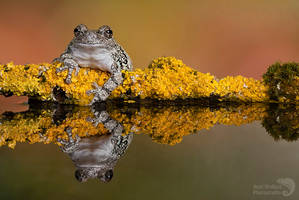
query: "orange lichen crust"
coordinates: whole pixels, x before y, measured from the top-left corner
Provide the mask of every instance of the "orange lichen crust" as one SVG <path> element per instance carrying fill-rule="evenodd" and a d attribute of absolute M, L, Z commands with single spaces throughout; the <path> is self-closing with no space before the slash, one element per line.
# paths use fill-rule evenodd
<path fill-rule="evenodd" d="M 78 104 L 82 105 L 86 105 L 92 100 L 92 96 L 88 96 L 85 91 L 92 89 L 92 83 L 96 81 L 99 85 L 103 85 L 105 81 L 109 78 L 109 74 L 105 72 L 92 70 L 88 69 L 81 69 L 78 76 L 73 75 L 72 81 L 71 85 L 64 82 L 67 74 L 67 71 L 56 73 L 56 68 L 60 67 L 62 63 L 58 63 L 52 64 L 45 63 L 38 65 L 33 64 L 23 65 L 14 65 L 13 63 L 9 63 L 5 65 L 0 65 L 0 90 L 4 93 L 12 93 L 15 95 L 25 95 L 39 98 L 41 100 L 54 100 L 53 92 L 52 92 L 55 87 L 58 87 L 63 90 L 68 98 L 65 103 Z"/>
<path fill-rule="evenodd" d="M 228 100 L 226 101 L 234 100 L 246 102 L 262 102 L 269 101 L 268 94 L 267 96 L 267 91 L 268 89 L 266 85 L 264 85 L 262 81 L 256 80 L 252 78 L 247 78 L 242 76 L 230 77 L 232 76 L 227 76 L 219 81 L 218 87 L 216 93 L 217 94 L 221 96 L 220 100 Z"/>
<path fill-rule="evenodd" d="M 127 71 L 123 71 L 124 80 L 123 84 L 113 91 L 109 99 L 120 98 L 127 100 L 146 99 L 168 100 L 185 99 L 196 99 L 214 97 L 221 101 L 231 101 L 229 100 L 244 102 L 262 102 L 270 100 L 267 94 L 267 87 L 260 81 L 240 76 L 232 77 L 227 77 L 218 81 L 213 75 L 198 72 L 187 66 L 180 60 L 173 57 L 160 57 L 152 61 L 148 68 L 143 70 L 137 69 L 131 72 Z M 57 63 L 51 64 L 45 63 L 38 65 L 33 64 L 23 65 L 14 65 L 12 62 L 5 65 L 0 65 L 0 93 L 5 94 L 9 93 L 17 95 L 25 95 L 35 97 L 41 100 L 55 100 L 54 88 L 59 88 L 66 96 L 63 103 L 84 105 L 88 105 L 91 101 L 93 97 L 86 94 L 87 91 L 93 89 L 92 83 L 95 82 L 100 86 L 104 84 L 108 79 L 110 75 L 109 73 L 87 68 L 82 68 L 77 76 L 73 73 L 71 85 L 64 82 L 67 72 L 56 73 L 56 69 L 63 64 Z"/>
<path fill-rule="evenodd" d="M 138 97 L 142 99 L 150 98 L 151 99 L 165 100 L 184 99 L 191 98 L 210 97 L 215 91 L 218 85 L 218 84 L 214 77 L 208 73 L 206 74 L 196 71 L 185 65 L 182 61 L 172 57 L 162 57 L 153 60 L 149 67 L 143 70 L 138 69 L 132 72 L 124 72 L 125 78 L 123 85 L 118 88 L 112 93 L 113 97 L 134 98 Z"/>

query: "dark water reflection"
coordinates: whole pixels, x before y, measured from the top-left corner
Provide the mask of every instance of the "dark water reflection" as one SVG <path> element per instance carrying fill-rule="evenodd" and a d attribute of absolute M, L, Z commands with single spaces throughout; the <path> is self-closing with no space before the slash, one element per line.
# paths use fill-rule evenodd
<path fill-rule="evenodd" d="M 181 106 L 99 105 L 92 108 L 82 108 L 52 105 L 37 105 L 33 104 L 27 112 L 19 113 L 6 113 L 1 116 L 0 157 L 0 199 L 117 199 L 241 199 L 297 199 L 299 194 L 298 189 L 299 146 L 297 141 L 298 133 L 298 106 L 285 107 L 277 105 L 240 105 L 236 106 L 216 105 L 208 107 L 198 106 Z"/>

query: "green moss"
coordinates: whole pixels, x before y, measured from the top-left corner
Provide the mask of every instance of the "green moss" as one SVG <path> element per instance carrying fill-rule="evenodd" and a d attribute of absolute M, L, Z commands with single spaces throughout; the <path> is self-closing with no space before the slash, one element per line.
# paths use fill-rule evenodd
<path fill-rule="evenodd" d="M 263 76 L 263 80 L 266 85 L 269 86 L 268 92 L 268 96 L 269 94 L 271 100 L 279 101 L 284 102 L 294 102 L 298 100 L 299 94 L 299 63 L 291 62 L 282 64 L 277 62 L 269 67 L 267 71 Z"/>

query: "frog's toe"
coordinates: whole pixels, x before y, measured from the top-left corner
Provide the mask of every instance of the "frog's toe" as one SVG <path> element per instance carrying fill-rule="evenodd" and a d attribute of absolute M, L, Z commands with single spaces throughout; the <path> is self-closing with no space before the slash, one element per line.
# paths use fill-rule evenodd
<path fill-rule="evenodd" d="M 89 122 L 93 123 L 94 127 L 96 127 L 99 125 L 97 124 L 103 123 L 109 119 L 109 114 L 105 111 L 101 111 L 100 113 L 96 111 L 94 112 L 93 110 L 95 118 L 88 117 L 86 120 Z"/>
<path fill-rule="evenodd" d="M 108 92 L 100 86 L 95 82 L 94 81 L 93 85 L 95 88 L 96 89 L 89 90 L 85 93 L 88 95 L 93 94 L 95 94 L 94 97 L 89 105 L 91 105 L 95 103 L 96 102 L 105 101 L 109 96 L 109 92 Z"/>
<path fill-rule="evenodd" d="M 61 144 L 62 145 L 66 145 L 67 143 L 67 141 L 63 139 L 59 138 L 57 138 L 57 142 Z"/>
<path fill-rule="evenodd" d="M 59 73 L 68 69 L 68 66 L 64 66 L 62 67 L 56 68 L 56 73 Z"/>
<path fill-rule="evenodd" d="M 75 69 L 75 75 L 77 76 L 78 75 L 80 71 L 80 67 L 78 66 L 76 66 Z"/>
<path fill-rule="evenodd" d="M 65 82 L 66 84 L 70 84 L 72 82 L 71 79 L 73 77 L 69 76 L 71 77 L 67 77 L 65 80 Z"/>
<path fill-rule="evenodd" d="M 64 66 L 62 67 L 56 68 L 56 73 L 59 73 L 63 71 L 68 70 L 68 73 L 66 78 L 65 81 L 66 84 L 70 84 L 71 83 L 72 73 L 73 70 L 68 66 Z"/>
<path fill-rule="evenodd" d="M 78 148 L 78 145 L 81 139 L 78 135 L 75 135 L 75 139 L 73 139 L 72 128 L 70 127 L 66 127 L 65 130 L 67 134 L 68 139 L 67 140 L 61 139 L 63 138 L 58 138 L 57 141 L 58 142 L 63 146 L 59 147 L 61 148 L 63 152 L 70 153 L 74 151 Z"/>
<path fill-rule="evenodd" d="M 97 102 L 105 101 L 109 96 L 109 93 L 103 89 L 101 87 L 100 89 L 96 89 L 87 91 L 88 96 L 90 94 L 95 94 L 95 95 L 89 105 L 91 105 Z"/>
<path fill-rule="evenodd" d="M 105 100 L 102 100 L 101 96 L 99 94 L 95 94 L 94 98 L 92 100 L 89 105 L 93 105 L 94 103 L 103 101 Z"/>
<path fill-rule="evenodd" d="M 95 89 L 89 90 L 86 92 L 87 95 L 96 94 L 98 90 L 101 90 L 101 87 L 95 82 L 92 84 Z"/>
<path fill-rule="evenodd" d="M 96 89 L 94 89 L 86 91 L 87 96 L 88 95 L 95 94 L 96 93 Z"/>

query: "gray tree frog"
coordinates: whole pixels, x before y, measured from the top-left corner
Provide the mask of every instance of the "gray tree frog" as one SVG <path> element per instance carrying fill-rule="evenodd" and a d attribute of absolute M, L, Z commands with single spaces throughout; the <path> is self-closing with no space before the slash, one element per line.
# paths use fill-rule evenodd
<path fill-rule="evenodd" d="M 113 32 L 110 27 L 106 25 L 102 26 L 97 30 L 89 30 L 86 25 L 80 24 L 74 30 L 74 37 L 67 47 L 64 53 L 59 57 L 53 60 L 53 62 L 57 61 L 63 63 L 64 65 L 55 71 L 58 73 L 68 69 L 68 73 L 65 82 L 69 84 L 71 83 L 72 74 L 75 69 L 75 75 L 77 75 L 81 67 L 88 67 L 110 72 L 111 74 L 110 78 L 105 83 L 102 88 L 95 83 L 93 85 L 95 89 L 87 91 L 87 94 L 96 94 L 90 104 L 100 101 L 105 101 L 113 90 L 123 82 L 122 70 L 127 70 L 131 71 L 133 67 L 131 60 L 127 53 L 124 50 L 113 38 Z"/>

